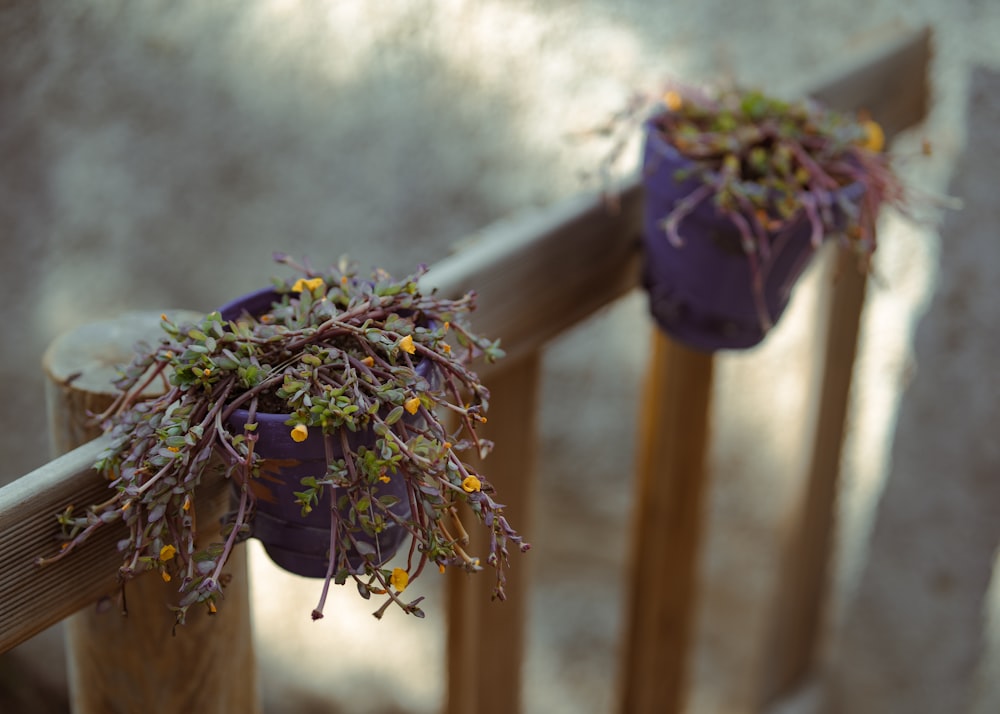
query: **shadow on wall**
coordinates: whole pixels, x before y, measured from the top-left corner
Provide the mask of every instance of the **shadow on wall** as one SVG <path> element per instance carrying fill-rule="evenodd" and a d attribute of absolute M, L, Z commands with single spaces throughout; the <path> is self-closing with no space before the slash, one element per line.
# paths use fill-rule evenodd
<path fill-rule="evenodd" d="M 1000 351 L 1000 285 L 1000 253 L 996 249 L 996 229 L 1000 214 L 995 198 L 995 157 L 1000 155 L 1000 141 L 994 128 L 1000 120 L 1000 73 L 979 68 L 972 73 L 967 150 L 958 160 L 950 193 L 964 201 L 964 210 L 948 212 L 942 231 L 939 284 L 927 312 L 917 328 L 914 347 L 918 368 L 912 384 L 902 397 L 889 474 L 877 513 L 868 561 L 846 621 L 832 688 L 836 710 L 861 714 L 894 710 L 916 714 L 952 711 L 996 712 L 1000 691 L 987 666 L 995 662 L 999 641 L 984 628 L 984 603 L 1000 538 L 997 510 L 1000 499 L 1000 444 L 995 435 L 1000 417 L 1000 377 L 993 366 Z"/>

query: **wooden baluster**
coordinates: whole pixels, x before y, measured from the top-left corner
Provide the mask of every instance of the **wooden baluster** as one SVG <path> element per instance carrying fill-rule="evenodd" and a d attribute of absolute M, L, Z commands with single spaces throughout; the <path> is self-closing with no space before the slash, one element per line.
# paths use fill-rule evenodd
<path fill-rule="evenodd" d="M 839 253 L 827 256 L 826 277 L 818 309 L 817 361 L 813 368 L 819 387 L 813 394 L 810 406 L 814 432 L 811 458 L 803 495 L 782 545 L 780 578 L 774 600 L 771 631 L 765 646 L 761 704 L 771 703 L 796 688 L 811 667 L 820 633 L 828 583 L 843 441 L 862 309 L 864 304 L 867 277 L 856 269 L 850 257 Z"/>
<path fill-rule="evenodd" d="M 126 586 L 128 617 L 121 615 L 117 591 L 109 592 L 101 607 L 94 604 L 66 620 L 66 638 L 72 710 L 76 714 L 106 714 L 110 712 L 194 712 L 216 714 L 259 712 L 250 618 L 245 548 L 236 548 L 226 571 L 233 576 L 216 616 L 209 616 L 206 610 L 193 608 L 185 624 L 172 636 L 174 617 L 166 605 L 176 600 L 176 584 L 167 584 L 155 573 L 140 576 Z M 114 366 L 129 361 L 134 343 L 141 339 L 154 340 L 159 336 L 158 314 L 135 313 L 116 320 L 82 326 L 56 340 L 44 356 L 44 366 L 49 379 L 46 393 L 53 451 L 60 455 L 100 435 L 98 429 L 88 424 L 87 413 L 106 409 L 113 396 Z M 221 482 L 201 489 L 196 507 L 202 528 L 215 526 L 217 536 L 219 519 L 229 509 L 229 491 Z M 113 548 L 113 542 L 100 539 L 83 546 Z M 108 556 L 120 564 L 120 557 L 111 550 Z"/>
<path fill-rule="evenodd" d="M 670 714 L 683 710 L 688 676 L 688 662 L 696 613 L 697 567 L 703 520 L 703 503 L 707 487 L 706 454 L 712 386 L 713 355 L 689 350 L 656 330 L 640 419 L 640 434 L 630 596 L 622 674 L 621 711 L 626 714 Z"/>
<path fill-rule="evenodd" d="M 522 709 L 522 673 L 528 573 L 530 554 L 521 556 L 513 546 L 506 588 L 506 602 L 490 601 L 496 578 L 490 566 L 474 575 L 456 571 L 448 574 L 447 714 L 515 714 Z M 534 479 L 537 425 L 537 399 L 541 356 L 536 352 L 493 373 L 488 384 L 491 394 L 488 422 L 480 428 L 480 434 L 496 441 L 496 448 L 483 465 L 483 473 L 496 485 L 509 520 L 527 538 L 531 533 L 529 522 Z M 488 543 L 482 528 L 470 522 L 470 553 L 485 559 Z"/>

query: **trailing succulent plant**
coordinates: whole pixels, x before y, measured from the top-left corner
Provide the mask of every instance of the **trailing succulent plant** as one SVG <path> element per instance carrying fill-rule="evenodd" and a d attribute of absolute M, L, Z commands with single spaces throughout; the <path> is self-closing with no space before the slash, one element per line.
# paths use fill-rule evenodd
<path fill-rule="evenodd" d="M 487 563 L 496 569 L 495 597 L 503 598 L 510 543 L 523 552 L 530 547 L 509 523 L 489 481 L 467 462 L 466 452 L 484 458 L 493 444 L 477 435 L 476 425 L 485 421 L 490 394 L 467 364 L 478 355 L 491 362 L 504 354 L 497 343 L 472 333 L 464 320 L 474 306 L 474 293 L 451 300 L 420 290 L 418 274 L 397 281 L 381 270 L 364 278 L 345 262 L 322 272 L 278 254 L 275 260 L 297 271 L 295 279 L 274 281 L 275 303 L 263 313 L 226 321 L 216 310 L 196 324 L 180 324 L 162 316 L 163 336 L 156 345 L 141 345 L 115 385 L 121 394 L 98 419 L 110 435 L 110 444 L 95 465 L 109 480 L 110 498 L 82 511 L 69 507 L 59 517 L 66 539 L 60 553 L 41 562 L 62 558 L 107 524 L 123 522 L 128 535 L 117 544 L 123 555 L 122 580 L 153 569 L 166 581 L 178 581 L 177 623 L 182 623 L 189 608 L 199 603 L 213 611 L 227 581 L 224 569 L 234 546 L 250 534 L 255 506 L 252 484 L 260 475 L 262 460 L 255 450 L 257 413 L 283 413 L 292 440 L 323 438 L 328 458 L 325 472 L 304 479 L 295 497 L 304 515 L 318 506 L 325 491 L 334 489 L 334 507 L 330 509 L 330 562 L 314 618 L 321 617 L 329 586 L 354 580 L 362 596 L 387 595 L 377 617 L 393 602 L 408 613 L 421 616 L 420 599 L 404 602 L 402 592 L 430 564 L 440 569 L 482 570 L 480 560 L 468 554 L 459 509 L 468 508 L 489 532 Z M 211 472 L 220 472 L 233 483 L 236 505 L 222 531 L 221 542 L 201 543 L 196 525 L 197 489 Z M 389 526 L 406 529 L 410 542 L 404 566 L 387 569 L 367 541 Z M 407 518 L 398 515 L 398 497 L 379 495 L 379 484 L 403 478 L 411 507 Z M 233 414 L 242 408 L 248 412 L 233 429 Z"/>
<path fill-rule="evenodd" d="M 714 95 L 689 89 L 670 89 L 648 121 L 650 127 L 693 164 L 677 176 L 681 180 L 695 174 L 705 185 L 678 205 L 664 221 L 668 239 L 681 243 L 678 228 L 682 220 L 698 203 L 711 198 L 718 210 L 729 218 L 740 233 L 745 254 L 767 253 L 769 237 L 804 213 L 810 223 L 813 246 L 818 247 L 826 235 L 837 233 L 846 248 L 867 260 L 876 247 L 875 222 L 882 203 L 904 204 L 904 191 L 882 151 L 885 137 L 880 126 L 870 118 L 835 112 L 810 101 L 789 102 L 769 97 L 758 91 L 720 91 Z M 852 185 L 860 186 L 861 201 L 853 201 L 839 190 Z M 846 218 L 842 226 L 833 215 L 838 207 Z"/>
<path fill-rule="evenodd" d="M 733 226 L 749 266 L 762 328 L 766 331 L 771 326 L 763 298 L 763 284 L 770 259 L 783 249 L 793 227 L 806 223 L 814 249 L 828 238 L 835 238 L 843 249 L 857 257 L 861 270 L 869 271 L 871 255 L 877 247 L 876 226 L 879 209 L 887 203 L 905 211 L 909 200 L 888 156 L 882 152 L 885 138 L 881 127 L 863 112 L 855 115 L 832 111 L 811 100 L 784 101 L 755 90 L 724 88 L 713 91 L 675 84 L 655 99 L 637 94 L 625 108 L 595 132 L 609 138 L 612 145 L 600 169 L 606 180 L 640 123 L 648 133 L 647 141 L 658 141 L 681 165 L 673 176 L 678 183 L 693 181 L 694 188 L 665 214 L 659 224 L 667 241 L 677 248 L 685 243 L 684 221 L 701 205 L 710 201 L 718 213 Z M 646 170 L 653 171 L 648 158 Z"/>

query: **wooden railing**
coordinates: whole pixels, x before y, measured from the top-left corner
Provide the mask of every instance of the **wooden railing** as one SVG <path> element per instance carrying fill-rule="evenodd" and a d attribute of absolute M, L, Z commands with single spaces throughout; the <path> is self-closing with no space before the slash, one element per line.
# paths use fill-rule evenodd
<path fill-rule="evenodd" d="M 499 447 L 490 460 L 491 478 L 502 485 L 509 510 L 527 515 L 530 511 L 540 354 L 548 340 L 638 286 L 640 190 L 634 178 L 622 188 L 618 210 L 612 213 L 594 196 L 579 197 L 543 211 L 490 226 L 460 251 L 431 268 L 423 283 L 453 296 L 474 288 L 479 295 L 476 330 L 501 338 L 509 357 L 483 373 L 494 394 L 488 427 Z M 634 562 L 620 675 L 621 709 L 626 714 L 682 711 L 696 601 L 695 574 L 702 523 L 714 356 L 689 350 L 657 333 L 648 371 L 647 402 L 641 410 L 637 511 L 631 552 Z M 0 653 L 115 591 L 118 561 L 113 532 L 53 566 L 38 568 L 34 560 L 53 547 L 53 515 L 69 503 L 95 503 L 106 486 L 91 466 L 103 442 L 60 422 L 59 409 L 72 410 L 58 395 L 79 385 L 58 385 L 60 368 L 50 367 L 57 409 L 52 418 L 68 452 L 0 490 Z M 805 499 L 784 554 L 779 599 L 783 616 L 772 629 L 760 704 L 761 708 L 799 685 L 811 666 L 825 589 L 839 460 L 865 280 L 847 269 L 834 286 L 830 280 L 816 320 L 822 345 L 813 368 L 820 388 L 813 400 L 815 442 Z M 449 610 L 447 711 L 451 714 L 519 712 L 526 582 L 523 573 L 514 572 L 507 604 L 488 608 L 490 579 L 455 577 L 448 584 Z M 929 30 L 905 36 L 849 67 L 842 68 L 810 93 L 835 108 L 866 108 L 890 136 L 924 118 L 928 99 L 926 80 L 931 51 Z M 90 666 L 105 670 L 71 678 L 72 687 L 88 687 L 88 679 L 108 681 L 107 686 L 140 687 L 134 682 L 114 684 L 114 670 L 132 655 L 134 636 L 102 632 L 89 626 L 82 630 L 92 651 L 104 636 L 126 637 Z M 186 693 L 204 711 L 254 710 L 253 672 L 242 671 L 242 694 L 223 691 L 209 704 L 194 691 Z M 201 678 L 170 679 L 169 669 L 190 670 L 190 655 L 181 650 L 157 664 L 159 684 L 172 681 L 175 687 L 204 687 Z M 203 654 L 214 644 L 243 635 L 221 626 L 221 622 L 185 633 Z M 101 707 L 74 693 L 79 712 L 99 711 Z M 160 698 L 142 709 L 171 712 Z M 138 693 L 137 697 L 162 697 L 162 691 Z M 483 686 L 482 672 L 489 672 L 491 686 Z M 658 564 L 640 572 L 637 563 Z"/>

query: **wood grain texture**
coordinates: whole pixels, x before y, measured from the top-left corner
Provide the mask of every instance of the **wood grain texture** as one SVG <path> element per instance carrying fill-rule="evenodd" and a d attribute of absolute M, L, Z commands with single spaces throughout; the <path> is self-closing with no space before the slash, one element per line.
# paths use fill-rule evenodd
<path fill-rule="evenodd" d="M 531 554 L 520 554 L 512 547 L 511 568 L 507 571 L 506 602 L 490 601 L 496 575 L 489 566 L 475 576 L 453 570 L 447 577 L 448 612 L 446 713 L 451 714 L 517 714 L 522 708 L 522 675 L 529 574 Z M 488 384 L 491 394 L 488 422 L 479 432 L 496 442 L 496 449 L 482 464 L 482 473 L 497 487 L 509 521 L 523 534 L 530 534 L 530 518 L 536 454 L 538 394 L 541 360 L 537 353 L 494 373 Z M 470 514 L 467 528 L 471 538 L 470 553 L 485 559 L 489 546 L 485 533 Z"/>
<path fill-rule="evenodd" d="M 463 244 L 462 249 L 433 266 L 420 283 L 426 289 L 435 288 L 453 297 L 475 289 L 479 305 L 471 320 L 477 332 L 500 340 L 509 357 L 505 362 L 514 362 L 535 352 L 555 336 L 636 287 L 639 281 L 641 214 L 641 192 L 634 178 L 620 186 L 618 210 L 612 210 L 596 195 L 580 195 L 544 210 L 526 214 L 491 225 Z M 507 369 L 503 364 L 481 366 L 480 373 L 488 376 L 494 369 Z"/>
<path fill-rule="evenodd" d="M 655 335 L 640 419 L 640 446 L 637 456 L 638 478 L 632 553 L 633 564 L 629 597 L 629 615 L 623 659 L 622 710 L 631 714 L 659 714 L 682 711 L 688 673 L 688 652 L 696 609 L 697 558 L 703 525 L 703 503 L 707 487 L 705 456 L 707 450 L 714 355 L 690 350 L 657 331 Z"/>

